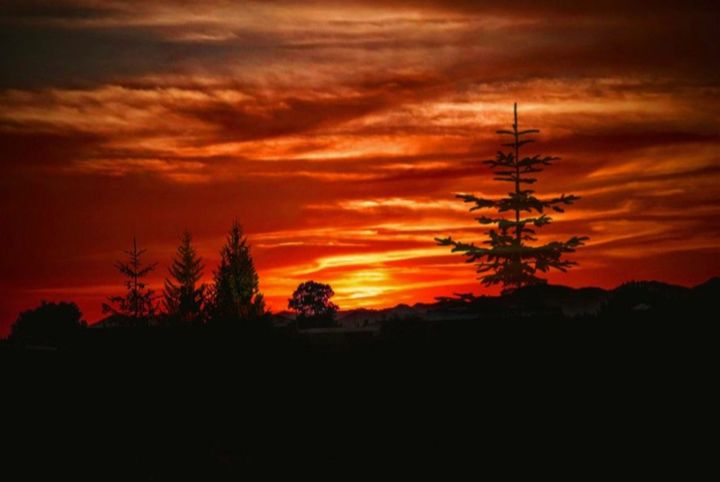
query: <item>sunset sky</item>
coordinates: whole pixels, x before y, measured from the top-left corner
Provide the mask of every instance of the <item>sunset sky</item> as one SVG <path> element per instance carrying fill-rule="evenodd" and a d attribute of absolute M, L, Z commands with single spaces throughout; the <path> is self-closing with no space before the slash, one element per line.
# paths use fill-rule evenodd
<path fill-rule="evenodd" d="M 311 279 L 332 284 L 340 308 L 389 306 L 424 301 L 455 292 L 492 293 L 479 285 L 473 267 L 433 242 L 433 237 L 451 234 L 465 241 L 481 241 L 483 230 L 453 193 L 503 194 L 481 161 L 495 156 L 500 140 L 495 131 L 512 123 L 512 103 L 518 101 L 521 126 L 543 131 L 527 153 L 560 155 L 561 160 L 540 175 L 539 194 L 578 194 L 583 199 L 543 231 L 544 240 L 587 234 L 592 240 L 574 257 L 581 265 L 568 273 L 550 275 L 551 282 L 610 287 L 631 279 L 654 279 L 690 285 L 720 273 L 720 2 L 646 1 L 341 1 L 188 1 L 0 0 L 0 336 L 5 335 L 18 312 L 43 300 L 76 300 L 89 322 L 97 320 L 105 296 L 122 293 L 122 279 L 112 266 L 136 235 L 149 260 L 161 263 L 150 282 L 159 289 L 183 228 L 192 231 L 210 280 L 226 232 L 236 217 L 249 236 L 263 291 L 274 311 L 282 310 L 297 283 Z"/>

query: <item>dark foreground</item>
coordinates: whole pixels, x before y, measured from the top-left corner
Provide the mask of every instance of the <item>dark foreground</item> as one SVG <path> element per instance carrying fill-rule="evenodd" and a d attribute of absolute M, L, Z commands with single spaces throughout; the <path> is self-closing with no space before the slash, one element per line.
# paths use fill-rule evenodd
<path fill-rule="evenodd" d="M 360 474 L 383 478 L 420 476 L 445 480 L 467 475 L 509 478 L 531 475 L 573 478 L 663 475 L 687 478 L 704 471 L 712 449 L 705 436 L 711 435 L 716 379 L 716 339 L 709 304 L 626 311 L 611 317 L 568 318 L 551 313 L 459 321 L 396 321 L 377 335 L 325 339 L 295 333 L 290 329 L 257 328 L 249 330 L 191 329 L 91 329 L 54 350 L 6 345 L 1 348 L 3 425 L 2 469 L 10 480 L 231 480 L 288 473 L 296 477 L 328 475 L 341 479 Z"/>

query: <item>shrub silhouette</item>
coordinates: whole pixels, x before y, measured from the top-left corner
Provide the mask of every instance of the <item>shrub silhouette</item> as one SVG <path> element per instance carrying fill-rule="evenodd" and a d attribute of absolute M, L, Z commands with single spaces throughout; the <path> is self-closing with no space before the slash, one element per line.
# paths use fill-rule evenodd
<path fill-rule="evenodd" d="M 75 303 L 65 302 L 56 303 L 43 301 L 38 307 L 21 312 L 11 329 L 10 340 L 25 344 L 56 345 L 77 334 L 82 329 L 87 326 L 78 307 Z"/>
<path fill-rule="evenodd" d="M 300 284 L 296 289 L 288 303 L 288 308 L 297 312 L 297 324 L 298 328 L 324 327 L 335 325 L 335 316 L 338 310 L 338 306 L 329 300 L 335 294 L 330 285 L 316 282 L 311 280 Z"/>
<path fill-rule="evenodd" d="M 469 263 L 477 263 L 477 272 L 482 275 L 481 280 L 486 286 L 501 284 L 505 293 L 523 286 L 547 283 L 536 275 L 537 271 L 546 272 L 551 268 L 565 271 L 577 262 L 561 259 L 564 254 L 573 252 L 586 241 L 587 237 L 573 237 L 566 241 L 555 241 L 539 246 L 530 246 L 528 242 L 537 241 L 534 228 L 540 228 L 550 223 L 553 219 L 544 213 L 547 208 L 559 213 L 565 212 L 562 206 L 573 204 L 580 197 L 563 194 L 559 197 L 544 199 L 536 198 L 534 190 L 526 189 L 521 186 L 535 183 L 537 179 L 529 176 L 540 171 L 560 158 L 547 156 L 520 157 L 520 147 L 535 141 L 525 136 L 540 132 L 536 129 L 519 130 L 517 111 L 517 104 L 514 104 L 514 122 L 511 130 L 499 130 L 498 134 L 512 136 L 512 141 L 501 146 L 512 148 L 510 152 L 498 151 L 496 159 L 483 162 L 491 167 L 497 181 L 512 183 L 515 189 L 502 199 L 488 199 L 469 194 L 460 194 L 456 196 L 465 202 L 474 204 L 470 212 L 493 207 L 499 214 L 495 217 L 481 216 L 475 219 L 482 225 L 497 225 L 497 229 L 489 229 L 489 239 L 482 243 L 490 247 L 482 247 L 454 240 L 450 237 L 435 239 L 439 245 L 452 247 L 452 252 L 462 252 Z M 504 213 L 511 213 L 511 217 L 505 217 Z M 521 217 L 523 213 L 527 213 L 527 217 Z"/>

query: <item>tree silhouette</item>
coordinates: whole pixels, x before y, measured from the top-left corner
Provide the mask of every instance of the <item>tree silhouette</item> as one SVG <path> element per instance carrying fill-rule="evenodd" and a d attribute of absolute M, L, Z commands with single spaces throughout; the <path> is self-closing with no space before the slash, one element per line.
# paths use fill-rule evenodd
<path fill-rule="evenodd" d="M 312 281 L 308 281 L 301 284 L 297 287 L 288 303 L 288 308 L 297 312 L 297 321 L 298 327 L 329 326 L 334 324 L 334 317 L 338 310 L 338 306 L 329 300 L 335 294 L 330 285 L 319 283 Z"/>
<path fill-rule="evenodd" d="M 81 329 L 87 326 L 78 307 L 75 303 L 61 302 L 57 303 L 42 301 L 40 305 L 36 308 L 23 311 L 12 325 L 10 339 L 15 342 L 44 344 L 48 343 L 54 345 L 75 334 Z"/>
<path fill-rule="evenodd" d="M 147 251 L 138 249 L 135 236 L 133 242 L 131 250 L 125 252 L 129 258 L 127 262 L 118 261 L 115 266 L 126 278 L 125 285 L 127 289 L 126 295 L 109 297 L 111 304 L 103 303 L 102 308 L 103 313 L 112 313 L 131 320 L 136 325 L 142 322 L 147 322 L 149 317 L 154 316 L 156 309 L 154 291 L 149 289 L 143 279 L 156 268 L 157 262 L 143 267 L 141 256 Z M 117 308 L 111 306 L 117 304 Z"/>
<path fill-rule="evenodd" d="M 169 269 L 171 277 L 165 279 L 163 295 L 165 309 L 171 322 L 186 324 L 197 324 L 201 322 L 205 300 L 206 285 L 202 284 L 198 285 L 203 273 L 204 265 L 192 245 L 192 235 L 186 230 L 181 237 L 181 242 L 177 250 L 177 254 Z"/>
<path fill-rule="evenodd" d="M 256 320 L 265 314 L 265 305 L 263 296 L 259 290 L 259 279 L 250 252 L 250 248 L 239 224 L 235 220 L 227 237 L 226 245 L 222 248 L 220 264 L 214 274 L 214 281 L 212 297 L 211 316 L 213 322 L 217 324 L 234 324 L 238 322 Z"/>
<path fill-rule="evenodd" d="M 514 104 L 514 122 L 511 130 L 498 130 L 498 134 L 511 136 L 512 141 L 501 146 L 512 148 L 510 152 L 498 151 L 496 159 L 483 162 L 492 168 L 496 181 L 511 182 L 515 189 L 502 199 L 487 199 L 468 194 L 460 194 L 456 196 L 465 202 L 474 204 L 470 211 L 494 207 L 499 215 L 495 217 L 481 216 L 475 219 L 482 225 L 497 225 L 497 229 L 489 229 L 489 239 L 482 243 L 490 247 L 482 247 L 454 240 L 450 237 L 435 239 L 440 246 L 452 246 L 452 252 L 462 252 L 469 263 L 477 263 L 477 272 L 482 275 L 480 280 L 487 286 L 501 284 L 505 293 L 522 286 L 545 283 L 547 281 L 536 276 L 537 271 L 546 272 L 551 268 L 563 271 L 578 263 L 561 259 L 564 254 L 573 252 L 586 241 L 587 237 L 573 237 L 564 242 L 556 241 L 538 246 L 529 246 L 528 242 L 537 241 L 535 229 L 550 223 L 553 219 L 544 213 L 547 208 L 560 213 L 564 212 L 563 205 L 569 205 L 578 200 L 578 196 L 561 194 L 558 198 L 540 199 L 535 196 L 535 191 L 521 187 L 537 182 L 531 175 L 539 172 L 560 158 L 547 156 L 520 157 L 520 147 L 535 141 L 525 136 L 541 132 L 537 129 L 519 130 L 516 104 Z M 511 213 L 512 218 L 504 217 L 505 213 Z M 520 217 L 526 212 L 526 217 Z"/>

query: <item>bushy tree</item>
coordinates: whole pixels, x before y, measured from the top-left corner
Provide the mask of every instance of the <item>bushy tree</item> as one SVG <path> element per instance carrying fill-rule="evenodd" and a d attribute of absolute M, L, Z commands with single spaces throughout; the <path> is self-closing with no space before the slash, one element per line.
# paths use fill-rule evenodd
<path fill-rule="evenodd" d="M 58 303 L 42 301 L 37 308 L 27 310 L 22 312 L 12 326 L 10 339 L 15 342 L 25 343 L 48 344 L 54 345 L 78 333 L 79 330 L 87 326 L 78 307 L 75 303 L 63 302 Z"/>
<path fill-rule="evenodd" d="M 542 199 L 535 196 L 535 191 L 525 187 L 538 181 L 532 176 L 559 159 L 555 157 L 538 155 L 521 157 L 520 153 L 521 147 L 535 141 L 525 136 L 540 132 L 536 129 L 520 130 L 518 125 L 517 104 L 515 104 L 513 130 L 499 130 L 498 134 L 510 136 L 511 141 L 501 146 L 510 148 L 508 152 L 499 151 L 495 159 L 484 161 L 493 171 L 496 180 L 510 183 L 515 188 L 506 197 L 498 199 L 488 199 L 469 194 L 461 194 L 456 197 L 473 205 L 469 211 L 492 208 L 499 214 L 491 217 L 483 215 L 475 219 L 482 225 L 496 225 L 498 229 L 490 228 L 489 239 L 483 242 L 484 246 L 454 240 L 450 237 L 435 239 L 439 245 L 452 247 L 452 252 L 462 252 L 469 263 L 477 263 L 477 270 L 484 285 L 502 285 L 504 293 L 522 286 L 545 283 L 547 281 L 536 276 L 537 272 L 546 272 L 551 268 L 565 271 L 576 263 L 562 258 L 564 254 L 570 253 L 583 244 L 587 237 L 572 237 L 566 241 L 555 241 L 532 247 L 529 242 L 537 241 L 535 228 L 540 228 L 550 223 L 553 219 L 545 213 L 548 209 L 562 214 L 564 205 L 569 205 L 578 200 L 578 196 L 562 194 L 558 197 Z"/>
<path fill-rule="evenodd" d="M 119 261 L 115 265 L 116 269 L 126 277 L 125 285 L 127 290 L 126 295 L 109 297 L 110 304 L 104 303 L 102 309 L 104 313 L 110 313 L 124 318 L 135 325 L 148 322 L 150 317 L 154 316 L 157 309 L 154 291 L 147 288 L 147 284 L 143 281 L 146 276 L 156 268 L 157 264 L 143 265 L 141 258 L 146 251 L 137 247 L 136 237 L 133 237 L 132 249 L 125 251 L 128 257 L 128 262 Z"/>
<path fill-rule="evenodd" d="M 166 278 L 163 293 L 165 310 L 170 322 L 188 325 L 201 323 L 205 301 L 206 286 L 200 283 L 205 266 L 192 245 L 192 235 L 186 231 L 181 235 L 181 241 L 174 259 L 169 269 L 170 278 Z"/>
<path fill-rule="evenodd" d="M 299 327 L 329 326 L 334 325 L 334 319 L 339 307 L 329 300 L 335 294 L 330 285 L 311 281 L 307 281 L 302 283 L 297 287 L 288 303 L 288 308 L 297 312 L 297 323 Z"/>
<path fill-rule="evenodd" d="M 250 248 L 239 224 L 235 220 L 227 237 L 226 245 L 222 248 L 220 264 L 214 274 L 214 281 L 212 297 L 211 316 L 212 320 L 215 324 L 236 325 L 240 322 L 256 321 L 265 314 L 265 305 L 263 296 L 259 290 L 259 279 L 250 252 Z"/>

